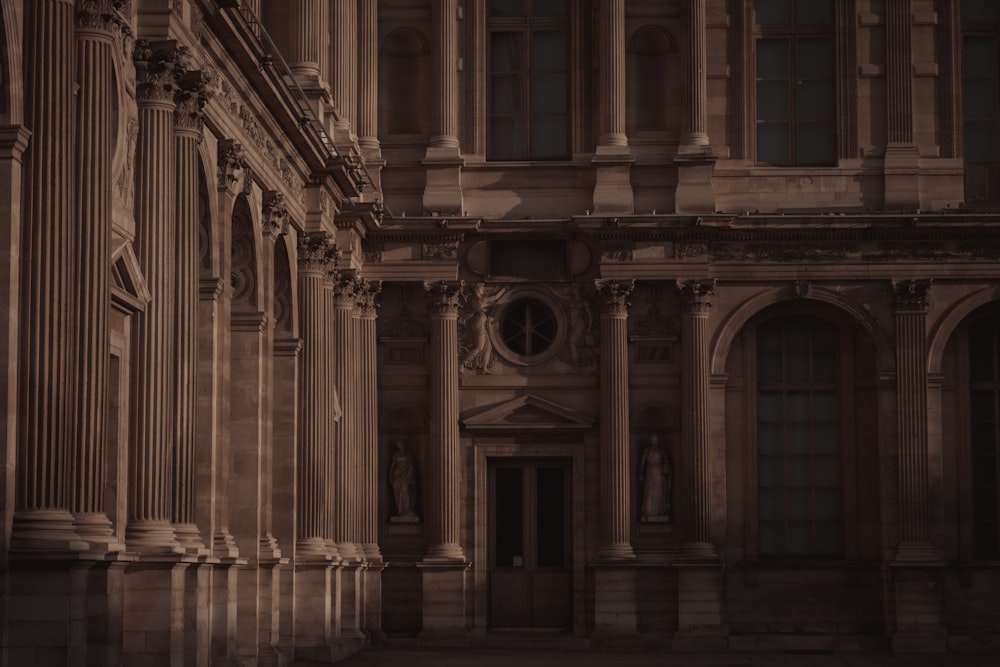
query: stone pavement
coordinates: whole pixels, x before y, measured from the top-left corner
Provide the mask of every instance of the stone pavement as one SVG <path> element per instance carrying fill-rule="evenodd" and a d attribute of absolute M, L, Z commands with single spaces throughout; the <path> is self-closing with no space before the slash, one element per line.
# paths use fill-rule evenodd
<path fill-rule="evenodd" d="M 578 650 L 527 650 L 484 648 L 425 648 L 401 646 L 375 646 L 337 664 L 344 667 L 640 667 L 1000 667 L 1000 654 L 904 654 L 838 653 L 828 654 L 748 653 L 706 654 L 605 652 Z"/>

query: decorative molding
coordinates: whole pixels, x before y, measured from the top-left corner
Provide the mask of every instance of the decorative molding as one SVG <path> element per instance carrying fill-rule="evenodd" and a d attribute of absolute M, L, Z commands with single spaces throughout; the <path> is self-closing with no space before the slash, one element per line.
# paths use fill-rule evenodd
<path fill-rule="evenodd" d="M 809 296 L 811 288 L 811 283 L 806 280 L 795 280 L 792 287 L 794 293 L 797 298 L 806 298 Z"/>
<path fill-rule="evenodd" d="M 691 314 L 707 313 L 712 304 L 711 300 L 715 293 L 716 282 L 713 278 L 709 280 L 699 280 L 677 281 L 676 285 L 679 292 L 684 311 Z"/>
<path fill-rule="evenodd" d="M 458 242 L 450 241 L 449 242 L 433 243 L 426 243 L 422 244 L 422 258 L 425 260 L 451 260 L 457 258 L 458 250 Z"/>
<path fill-rule="evenodd" d="M 895 294 L 895 312 L 926 312 L 928 305 L 929 293 L 933 280 L 910 280 L 904 280 L 894 283 L 893 287 Z"/>
<path fill-rule="evenodd" d="M 675 246 L 675 259 L 687 259 L 697 257 L 705 256 L 709 254 L 709 248 L 707 243 L 677 243 Z"/>

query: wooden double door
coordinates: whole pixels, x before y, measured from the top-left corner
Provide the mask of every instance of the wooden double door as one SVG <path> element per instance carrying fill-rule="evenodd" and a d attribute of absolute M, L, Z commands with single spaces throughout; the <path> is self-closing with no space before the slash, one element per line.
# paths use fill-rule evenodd
<path fill-rule="evenodd" d="M 490 607 L 489 626 L 495 628 L 571 628 L 572 577 L 570 459 L 489 459 L 489 563 Z"/>

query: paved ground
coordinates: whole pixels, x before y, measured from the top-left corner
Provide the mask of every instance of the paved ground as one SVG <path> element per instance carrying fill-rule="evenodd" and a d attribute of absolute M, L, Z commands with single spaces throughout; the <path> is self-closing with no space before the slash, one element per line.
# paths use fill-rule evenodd
<path fill-rule="evenodd" d="M 1000 667 L 1000 655 L 964 654 L 934 655 L 744 653 L 734 654 L 693 655 L 673 653 L 647 654 L 617 652 L 522 650 L 456 648 L 452 649 L 377 646 L 338 663 L 341 667 L 655 667 Z"/>

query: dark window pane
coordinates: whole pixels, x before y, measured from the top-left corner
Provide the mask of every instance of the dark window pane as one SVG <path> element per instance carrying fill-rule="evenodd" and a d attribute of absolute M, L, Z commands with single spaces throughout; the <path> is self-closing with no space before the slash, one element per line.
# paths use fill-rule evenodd
<path fill-rule="evenodd" d="M 564 115 L 552 115 L 550 116 L 536 116 L 532 118 L 532 158 L 569 158 L 568 137 L 568 118 Z"/>
<path fill-rule="evenodd" d="M 789 11 L 789 0 L 755 0 L 755 12 L 756 22 L 761 25 L 775 25 L 786 24 L 790 22 Z"/>
<path fill-rule="evenodd" d="M 789 555 L 804 555 L 810 553 L 811 549 L 811 526 L 809 522 L 801 521 L 796 522 L 789 522 L 786 524 L 787 540 L 787 544 L 786 548 Z"/>
<path fill-rule="evenodd" d="M 537 31 L 532 33 L 531 71 L 563 71 L 567 69 L 568 59 L 567 49 L 568 43 L 568 34 L 564 31 Z"/>
<path fill-rule="evenodd" d="M 816 428 L 813 435 L 813 450 L 818 455 L 823 455 L 836 454 L 838 449 L 838 432 L 834 424 L 833 426 L 825 426 Z"/>
<path fill-rule="evenodd" d="M 567 16 L 567 0 L 533 0 L 532 5 L 532 12 L 535 17 L 542 17 Z"/>
<path fill-rule="evenodd" d="M 796 17 L 797 23 L 814 25 L 823 24 L 827 24 L 831 22 L 831 4 L 830 0 L 797 0 L 796 7 Z"/>
<path fill-rule="evenodd" d="M 759 428 L 758 437 L 758 451 L 762 456 L 769 455 L 781 455 L 783 452 L 783 431 L 781 425 L 766 424 L 762 423 Z"/>
<path fill-rule="evenodd" d="M 522 72 L 525 67 L 525 34 L 521 31 L 513 32 L 492 32 L 491 37 L 491 71 L 496 73 L 503 72 Z"/>
<path fill-rule="evenodd" d="M 834 98 L 832 81 L 805 80 L 798 83 L 796 90 L 798 109 L 799 121 L 832 120 L 834 111 Z"/>
<path fill-rule="evenodd" d="M 977 457 L 979 465 L 973 466 L 973 488 L 982 491 L 992 490 L 993 494 L 985 494 L 995 496 L 997 482 L 996 461 L 994 457 L 983 456 L 985 457 Z"/>
<path fill-rule="evenodd" d="M 814 527 L 815 533 L 815 543 L 814 547 L 817 554 L 835 555 L 840 551 L 840 528 L 839 521 L 831 521 L 829 522 L 817 522 Z"/>
<path fill-rule="evenodd" d="M 821 498 L 832 498 L 833 507 L 838 507 L 839 499 L 839 493 L 835 490 L 839 485 L 839 459 L 835 456 L 816 456 L 814 460 L 814 481 L 816 486 L 817 518 L 824 518 L 820 512 Z"/>
<path fill-rule="evenodd" d="M 963 81 L 963 102 L 964 118 L 968 120 L 983 119 L 995 119 L 998 115 L 998 101 L 1000 101 L 1000 79 L 994 78 L 968 78 Z"/>
<path fill-rule="evenodd" d="M 992 36 L 974 35 L 966 35 L 963 40 L 963 75 L 967 77 L 994 76 L 998 75 L 997 42 L 997 38 Z"/>
<path fill-rule="evenodd" d="M 494 17 L 513 17 L 525 15 L 525 5 L 524 0 L 490 0 L 490 15 Z"/>
<path fill-rule="evenodd" d="M 772 555 L 780 553 L 784 550 L 783 529 L 785 523 L 777 521 L 761 521 L 759 529 L 760 552 L 764 555 Z"/>
<path fill-rule="evenodd" d="M 798 152 L 797 161 L 802 164 L 832 164 L 835 160 L 833 124 L 829 123 L 804 123 L 799 125 L 798 140 Z"/>
<path fill-rule="evenodd" d="M 966 121 L 964 125 L 964 134 L 965 156 L 967 161 L 978 162 L 997 161 L 1000 157 L 998 150 L 998 143 L 1000 143 L 1000 133 L 997 122 L 986 122 L 980 121 L 974 122 Z"/>
<path fill-rule="evenodd" d="M 985 423 L 992 424 L 995 420 L 995 398 L 993 390 L 977 391 L 973 390 L 970 395 L 970 404 L 972 420 L 975 423 Z"/>
<path fill-rule="evenodd" d="M 811 486 L 810 461 L 808 456 L 787 456 L 785 462 L 786 484 L 789 489 L 789 517 L 797 519 L 808 519 L 810 510 L 809 501 L 809 487 Z"/>
<path fill-rule="evenodd" d="M 490 136 L 490 154 L 492 159 L 524 159 L 528 156 L 526 147 L 524 117 L 518 116 L 516 117 L 495 117 L 491 119 Z"/>
<path fill-rule="evenodd" d="M 829 392 L 821 393 L 817 392 L 813 394 L 813 417 L 816 422 L 836 422 L 837 418 L 837 395 L 833 392 Z"/>
<path fill-rule="evenodd" d="M 773 521 L 782 521 L 784 518 L 784 501 L 781 489 L 767 488 L 762 488 L 760 492 L 759 503 L 759 515 L 762 522 Z M 768 474 L 772 477 L 776 476 L 772 470 Z M 780 472 L 778 478 L 780 481 Z"/>
<path fill-rule="evenodd" d="M 758 361 L 758 380 L 762 383 L 780 382 L 782 378 L 781 340 L 780 329 L 766 325 L 759 328 L 757 335 Z"/>
<path fill-rule="evenodd" d="M 533 104 L 531 109 L 536 113 L 566 113 L 568 100 L 567 80 L 565 74 L 555 74 L 532 74 L 531 92 Z"/>
<path fill-rule="evenodd" d="M 793 320 L 786 326 L 785 335 L 785 373 L 786 381 L 793 382 L 806 382 L 810 379 L 811 355 L 810 337 L 811 332 L 808 326 L 799 321 Z"/>
<path fill-rule="evenodd" d="M 496 74 L 491 77 L 492 86 L 490 99 L 491 103 L 491 114 L 496 115 L 502 115 L 523 114 L 525 106 L 524 91 L 524 78 L 518 74 Z"/>
<path fill-rule="evenodd" d="M 523 489 L 522 470 L 518 468 L 496 468 L 495 473 L 495 485 L 496 509 L 495 546 L 494 550 L 496 565 L 500 567 L 520 566 L 523 562 Z"/>
<path fill-rule="evenodd" d="M 779 392 L 761 392 L 758 401 L 758 419 L 763 422 L 779 422 L 783 420 L 783 408 L 782 401 L 783 395 Z"/>
<path fill-rule="evenodd" d="M 557 467 L 539 467 L 537 471 L 537 564 L 541 567 L 560 567 L 564 565 L 565 557 L 565 506 L 564 469 Z"/>
<path fill-rule="evenodd" d="M 780 456 L 761 456 L 758 463 L 759 486 L 762 488 L 761 504 L 764 502 L 764 493 L 763 489 L 769 488 L 774 489 L 778 488 L 777 495 L 768 496 L 773 501 L 776 497 L 780 502 L 781 494 L 780 488 L 784 483 L 784 459 Z M 776 510 L 775 510 L 766 515 L 762 511 L 761 518 L 765 519 L 770 518 L 777 518 L 782 515 Z"/>
<path fill-rule="evenodd" d="M 764 121 L 788 120 L 790 115 L 788 86 L 786 81 L 757 81 L 757 120 Z"/>
<path fill-rule="evenodd" d="M 995 431 L 996 427 L 994 422 L 979 423 L 975 422 L 971 425 L 971 448 L 973 456 L 992 456 L 995 451 L 996 447 Z"/>
<path fill-rule="evenodd" d="M 780 164 L 789 162 L 790 151 L 789 138 L 789 123 L 760 123 L 757 127 L 757 158 L 759 162 Z"/>
<path fill-rule="evenodd" d="M 996 20 L 997 16 L 995 0 L 961 0 L 961 17 L 963 21 L 971 22 L 974 21 L 991 21 Z"/>
<path fill-rule="evenodd" d="M 789 74 L 788 39 L 759 39 L 756 43 L 756 75 L 758 79 L 787 79 Z"/>
<path fill-rule="evenodd" d="M 799 38 L 797 42 L 797 52 L 796 56 L 797 78 L 802 79 L 812 79 L 816 78 L 825 79 L 831 78 L 833 74 L 833 55 L 832 40 L 825 38 Z"/>
<path fill-rule="evenodd" d="M 796 391 L 794 392 L 789 392 L 786 397 L 786 417 L 788 422 L 793 423 L 807 423 L 811 420 L 810 409 L 810 396 L 808 392 Z"/>

